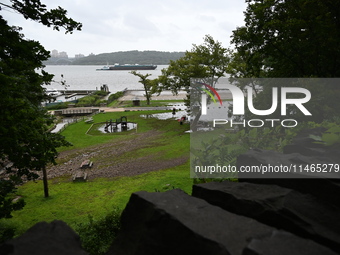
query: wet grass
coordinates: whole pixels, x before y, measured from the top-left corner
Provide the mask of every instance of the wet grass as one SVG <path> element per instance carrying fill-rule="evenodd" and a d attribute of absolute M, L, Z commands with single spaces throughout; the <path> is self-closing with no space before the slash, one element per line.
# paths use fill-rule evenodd
<path fill-rule="evenodd" d="M 101 178 L 82 183 L 73 183 L 67 178 L 57 178 L 49 181 L 50 198 L 43 198 L 43 186 L 42 181 L 30 182 L 20 187 L 17 194 L 24 198 L 27 203 L 23 210 L 19 211 L 13 213 L 14 218 L 4 220 L 18 228 L 16 234 L 19 235 L 38 222 L 43 221 L 49 222 L 56 219 L 65 221 L 69 225 L 74 228 L 77 224 L 87 222 L 89 214 L 95 219 L 103 217 L 117 207 L 123 210 L 130 197 L 131 193 L 143 190 L 151 192 L 160 191 L 164 191 L 175 188 L 180 188 L 190 194 L 193 181 L 189 177 L 189 161 L 186 164 L 169 169 L 147 173 L 131 177 L 107 178 Z"/>
<path fill-rule="evenodd" d="M 112 142 L 113 140 L 130 139 L 127 134 L 134 132 L 144 132 L 152 130 L 159 130 L 167 132 L 173 130 L 178 130 L 178 124 L 176 121 L 170 120 L 146 119 L 140 116 L 147 114 L 160 113 L 165 111 L 131 111 L 127 112 L 121 112 L 101 113 L 93 116 L 94 123 L 106 122 L 106 121 L 111 119 L 114 120 L 119 119 L 123 116 L 126 116 L 129 122 L 133 122 L 138 124 L 137 130 L 132 130 L 127 132 L 113 133 L 104 133 L 95 130 L 89 131 L 92 125 L 82 121 L 69 125 L 62 133 L 66 138 L 70 142 L 74 145 L 70 147 L 63 147 L 58 150 L 61 151 L 72 149 L 86 148 L 87 146 L 102 144 L 108 142 Z M 189 127 L 187 126 L 184 128 L 189 129 Z"/>
<path fill-rule="evenodd" d="M 43 221 L 63 220 L 73 228 L 78 224 L 88 221 L 90 215 L 95 219 L 103 217 L 117 207 L 123 210 L 130 197 L 131 193 L 143 190 L 151 192 L 168 190 L 174 188 L 179 188 L 190 194 L 193 182 L 190 178 L 189 161 L 183 165 L 130 177 L 100 178 L 83 183 L 73 183 L 69 177 L 56 178 L 49 181 L 50 198 L 43 198 L 43 185 L 41 181 L 27 183 L 18 188 L 18 195 L 22 196 L 26 202 L 24 209 L 13 213 L 13 218 L 2 221 L 17 227 L 16 235 L 19 235 L 38 222 Z M 126 115 L 129 121 L 138 123 L 138 133 L 154 131 L 160 134 L 153 140 L 147 146 L 132 153 L 128 152 L 122 156 L 127 159 L 134 157 L 145 157 L 152 154 L 159 160 L 173 159 L 189 155 L 190 135 L 183 132 L 189 129 L 189 124 L 181 125 L 175 120 L 160 120 L 151 118 L 147 119 L 139 116 L 147 113 L 146 112 L 127 112 L 103 113 L 93 116 L 94 123 L 103 122 L 109 119 L 115 119 Z M 127 133 L 99 134 L 86 134 L 91 125 L 83 121 L 69 125 L 62 133 L 74 146 L 61 148 L 60 151 L 72 151 L 79 150 L 102 144 L 132 139 L 136 136 Z M 148 114 L 157 113 L 161 111 L 147 111 Z"/>

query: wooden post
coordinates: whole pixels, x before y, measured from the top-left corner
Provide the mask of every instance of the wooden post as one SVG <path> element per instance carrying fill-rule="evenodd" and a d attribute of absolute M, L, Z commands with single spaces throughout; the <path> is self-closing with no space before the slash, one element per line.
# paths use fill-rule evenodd
<path fill-rule="evenodd" d="M 47 168 L 43 167 L 43 180 L 44 190 L 44 194 L 45 198 L 49 197 L 48 186 L 47 176 L 46 169 Z"/>

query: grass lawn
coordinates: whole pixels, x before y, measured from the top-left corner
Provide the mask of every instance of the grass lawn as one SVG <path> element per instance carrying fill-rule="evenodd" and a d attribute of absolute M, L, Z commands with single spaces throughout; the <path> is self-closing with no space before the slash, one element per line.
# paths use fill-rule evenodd
<path fill-rule="evenodd" d="M 152 130 L 161 130 L 166 132 L 165 136 L 166 135 L 174 130 L 178 130 L 179 126 L 177 122 L 173 120 L 164 121 L 156 119 L 147 119 L 139 116 L 144 115 L 165 112 L 163 111 L 131 111 L 127 112 L 118 112 L 102 113 L 98 114 L 93 117 L 94 124 L 109 121 L 111 118 L 114 122 L 117 118 L 118 119 L 123 116 L 127 117 L 128 122 L 136 122 L 138 126 L 137 130 L 132 130 L 127 132 L 115 133 L 105 133 L 97 132 L 91 129 L 92 124 L 89 124 L 83 121 L 69 125 L 62 133 L 66 138 L 70 142 L 74 145 L 71 147 L 63 147 L 58 150 L 61 151 L 72 149 L 85 148 L 92 145 L 97 145 L 103 143 L 109 142 L 115 140 L 128 139 L 132 139 L 127 134 L 135 132 L 144 132 Z M 180 131 L 181 132 L 189 129 L 188 125 L 183 127 Z"/>
<path fill-rule="evenodd" d="M 26 205 L 23 210 L 14 212 L 12 219 L 5 219 L 1 220 L 18 228 L 15 235 L 19 235 L 38 222 L 43 221 L 62 220 L 74 228 L 77 224 L 87 222 L 89 214 L 95 219 L 104 216 L 117 207 L 123 210 L 130 197 L 131 193 L 143 190 L 151 192 L 168 190 L 174 188 L 179 188 L 190 194 L 193 182 L 190 178 L 189 167 L 189 160 L 184 164 L 169 168 L 128 177 L 102 178 L 93 179 L 83 183 L 73 183 L 69 177 L 60 177 L 49 180 L 49 198 L 44 198 L 42 181 L 29 182 L 19 187 L 17 193 L 25 199 Z M 127 116 L 129 122 L 138 122 L 138 133 L 154 131 L 160 133 L 156 140 L 150 141 L 151 145 L 129 154 L 124 155 L 121 157 L 145 157 L 151 154 L 157 155 L 160 160 L 167 160 L 189 154 L 190 135 L 183 132 L 189 129 L 189 124 L 181 125 L 175 120 L 168 120 L 148 119 L 141 117 L 145 112 L 130 112 L 104 113 L 98 114 L 93 117 L 95 123 Z M 74 146 L 60 148 L 61 153 L 70 151 L 70 155 L 77 150 L 82 150 L 93 146 L 125 140 L 133 140 L 135 130 L 124 133 L 109 133 L 87 132 L 92 125 L 83 121 L 69 125 L 62 133 Z M 152 111 L 156 113 L 160 111 Z"/>
<path fill-rule="evenodd" d="M 143 190 L 151 192 L 159 191 L 163 191 L 174 188 L 180 188 L 190 194 L 193 182 L 189 175 L 189 163 L 169 169 L 153 172 L 131 177 L 122 177 L 110 179 L 104 178 L 97 179 L 83 183 L 74 183 L 62 178 L 54 179 L 49 181 L 49 186 L 50 198 L 43 198 L 43 186 L 42 181 L 34 182 L 30 182 L 20 187 L 17 194 L 23 196 L 27 204 L 22 211 L 13 212 L 13 218 L 4 220 L 18 227 L 17 234 L 23 233 L 28 228 L 38 222 L 43 221 L 49 222 L 56 219 L 65 221 L 69 226 L 74 227 L 78 223 L 82 223 L 87 221 L 90 214 L 94 219 L 102 217 L 106 215 L 116 207 L 123 209 L 128 201 L 131 193 Z"/>

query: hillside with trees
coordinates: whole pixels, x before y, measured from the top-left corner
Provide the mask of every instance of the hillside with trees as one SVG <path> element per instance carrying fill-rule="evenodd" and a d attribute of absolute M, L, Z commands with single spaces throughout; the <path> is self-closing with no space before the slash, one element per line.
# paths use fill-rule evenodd
<path fill-rule="evenodd" d="M 185 52 L 172 52 L 150 51 L 140 51 L 134 50 L 136 51 L 124 51 L 109 53 L 104 53 L 96 55 L 91 55 L 80 59 L 76 59 L 71 63 L 74 65 L 104 65 L 108 64 L 112 65 L 116 63 L 123 64 L 148 64 L 165 65 L 169 64 L 171 60 L 176 60 L 184 56 Z"/>

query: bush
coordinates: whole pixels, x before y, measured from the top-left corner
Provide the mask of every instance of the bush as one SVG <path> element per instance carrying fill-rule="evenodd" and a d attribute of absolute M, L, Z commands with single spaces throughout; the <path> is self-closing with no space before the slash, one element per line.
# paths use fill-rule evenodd
<path fill-rule="evenodd" d="M 16 228 L 9 223 L 7 222 L 2 221 L 0 224 L 0 244 L 8 240 L 13 238 L 14 237 Z"/>
<path fill-rule="evenodd" d="M 78 107 L 96 106 L 101 106 L 99 105 L 105 103 L 108 101 L 104 100 L 101 99 L 109 93 L 104 91 L 98 90 L 100 91 L 96 91 L 90 95 L 83 97 L 79 99 L 76 105 Z"/>
<path fill-rule="evenodd" d="M 107 95 L 108 95 L 109 92 L 104 91 L 100 90 L 96 91 L 92 94 L 94 95 L 97 95 L 101 97 L 103 97 Z"/>
<path fill-rule="evenodd" d="M 92 255 L 101 255 L 106 253 L 114 240 L 117 236 L 120 229 L 120 222 L 121 210 L 115 208 L 114 210 L 104 217 L 98 220 L 94 220 L 90 214 L 89 217 L 89 223 L 84 223 L 78 224 L 75 231 L 79 234 L 82 244 L 83 248 Z"/>
<path fill-rule="evenodd" d="M 91 106 L 95 106 L 97 105 L 97 101 L 101 98 L 99 96 L 95 95 L 90 95 L 79 99 L 77 104 L 76 105 L 76 106 L 81 107 Z"/>
<path fill-rule="evenodd" d="M 110 95 L 108 99 L 108 104 L 109 104 L 114 101 L 123 96 L 124 94 L 124 92 L 122 91 L 118 91 L 120 92 L 117 92 L 113 94 Z"/>
<path fill-rule="evenodd" d="M 68 104 L 70 103 L 66 102 L 60 102 L 62 103 L 57 103 L 51 104 L 47 106 L 46 107 L 47 110 L 55 110 L 68 108 Z"/>

